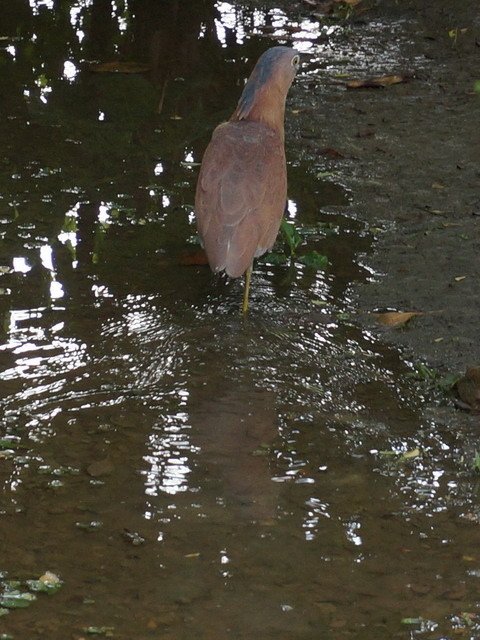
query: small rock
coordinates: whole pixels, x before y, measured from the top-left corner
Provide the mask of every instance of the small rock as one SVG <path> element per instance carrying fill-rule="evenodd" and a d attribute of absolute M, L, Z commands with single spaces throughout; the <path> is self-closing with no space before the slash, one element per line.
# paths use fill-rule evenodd
<path fill-rule="evenodd" d="M 97 461 L 90 464 L 87 468 L 87 472 L 90 476 L 95 477 L 99 477 L 111 474 L 114 469 L 113 465 L 109 459 L 105 459 Z"/>

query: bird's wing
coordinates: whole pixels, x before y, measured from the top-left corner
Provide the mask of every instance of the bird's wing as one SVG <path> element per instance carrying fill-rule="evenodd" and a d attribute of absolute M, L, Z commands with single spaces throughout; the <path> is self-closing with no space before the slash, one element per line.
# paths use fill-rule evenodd
<path fill-rule="evenodd" d="M 259 123 L 253 122 L 229 122 L 217 127 L 204 156 L 197 186 L 195 207 L 198 227 L 211 267 L 215 272 L 225 269 L 228 275 L 238 277 L 251 265 L 254 256 L 259 256 L 273 245 L 280 225 L 286 198 L 286 172 L 283 142 L 277 133 Z"/>

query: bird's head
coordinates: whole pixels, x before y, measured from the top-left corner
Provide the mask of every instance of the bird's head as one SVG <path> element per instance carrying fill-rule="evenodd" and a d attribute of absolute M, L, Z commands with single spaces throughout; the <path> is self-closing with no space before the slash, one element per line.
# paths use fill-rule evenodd
<path fill-rule="evenodd" d="M 237 120 L 247 119 L 255 106 L 260 106 L 262 102 L 269 102 L 272 94 L 278 102 L 279 108 L 284 106 L 286 96 L 300 64 L 300 55 L 298 51 L 292 48 L 284 46 L 277 46 L 269 49 L 263 53 L 257 62 L 246 84 L 239 101 L 233 118 Z"/>

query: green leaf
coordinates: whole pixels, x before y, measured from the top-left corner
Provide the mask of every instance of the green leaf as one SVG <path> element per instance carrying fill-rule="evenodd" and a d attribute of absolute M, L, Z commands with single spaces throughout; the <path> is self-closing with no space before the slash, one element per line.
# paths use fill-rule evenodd
<path fill-rule="evenodd" d="M 321 270 L 325 269 L 328 265 L 328 258 L 314 250 L 299 257 L 298 260 L 301 263 L 310 268 Z"/>
<path fill-rule="evenodd" d="M 45 74 L 40 74 L 36 82 L 37 86 L 41 88 L 44 88 L 48 86 L 48 80 Z"/>
<path fill-rule="evenodd" d="M 87 523 L 77 522 L 75 524 L 77 528 L 90 532 L 96 531 L 102 527 L 102 522 L 98 521 L 92 521 Z"/>
<path fill-rule="evenodd" d="M 1 438 L 0 441 L 0 449 L 14 449 L 19 448 L 20 444 L 16 441 L 8 438 Z"/>
<path fill-rule="evenodd" d="M 402 624 L 411 625 L 421 624 L 423 621 L 423 620 L 421 617 L 415 618 L 406 617 L 408 618 L 403 618 L 401 621 Z"/>
<path fill-rule="evenodd" d="M 63 583 L 57 575 L 48 571 L 37 580 L 27 580 L 26 583 L 31 590 L 35 592 L 42 592 L 52 594 L 58 591 L 61 587 Z"/>
<path fill-rule="evenodd" d="M 259 259 L 260 261 L 268 264 L 279 265 L 286 264 L 289 259 L 285 254 L 276 252 L 272 252 L 265 254 Z"/>
<path fill-rule="evenodd" d="M 20 580 L 8 580 L 4 582 L 5 586 L 5 590 L 9 592 L 12 591 L 16 591 L 20 589 L 21 585 L 22 584 Z"/>
<path fill-rule="evenodd" d="M 37 598 L 34 594 L 27 592 L 14 591 L 10 591 L 0 597 L 0 606 L 10 609 L 25 608 L 29 606 Z"/>
<path fill-rule="evenodd" d="M 294 224 L 283 219 L 281 225 L 281 231 L 289 248 L 291 255 L 295 255 L 296 250 L 301 243 L 302 239 L 296 228 Z"/>
<path fill-rule="evenodd" d="M 480 453 L 477 451 L 476 450 L 472 466 L 474 471 L 478 473 L 479 471 L 480 473 Z"/>
<path fill-rule="evenodd" d="M 420 456 L 421 452 L 419 448 L 415 448 L 415 449 L 407 451 L 401 454 L 400 459 L 401 460 L 408 460 L 413 459 Z"/>
<path fill-rule="evenodd" d="M 480 80 L 476 80 L 474 84 L 474 88 L 475 92 L 480 93 Z"/>

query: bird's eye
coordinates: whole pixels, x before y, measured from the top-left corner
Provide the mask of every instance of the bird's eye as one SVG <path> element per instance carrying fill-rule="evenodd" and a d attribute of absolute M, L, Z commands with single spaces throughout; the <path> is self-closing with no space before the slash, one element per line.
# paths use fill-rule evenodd
<path fill-rule="evenodd" d="M 292 66 L 297 67 L 299 65 L 300 59 L 298 55 L 297 55 L 293 57 L 292 62 Z"/>

